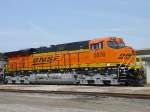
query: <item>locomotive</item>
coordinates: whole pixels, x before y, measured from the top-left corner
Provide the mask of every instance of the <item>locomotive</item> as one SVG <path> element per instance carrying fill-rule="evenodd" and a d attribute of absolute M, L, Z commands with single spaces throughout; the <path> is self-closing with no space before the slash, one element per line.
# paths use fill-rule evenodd
<path fill-rule="evenodd" d="M 7 63 L 5 69 L 5 83 L 14 84 L 65 84 L 100 85 L 142 85 L 144 81 L 144 75 L 143 68 L 142 64 L 136 64 L 136 53 L 134 49 L 126 45 L 121 37 L 103 37 L 85 41 L 75 42 L 63 44 L 53 45 L 49 47 L 41 48 L 33 48 L 17 51 L 5 53 L 5 55 L 7 58 Z"/>

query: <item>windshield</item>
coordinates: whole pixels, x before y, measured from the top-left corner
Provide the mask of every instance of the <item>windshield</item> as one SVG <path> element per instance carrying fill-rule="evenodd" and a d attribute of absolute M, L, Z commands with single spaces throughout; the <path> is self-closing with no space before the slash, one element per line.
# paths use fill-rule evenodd
<path fill-rule="evenodd" d="M 114 48 L 121 48 L 125 47 L 125 43 L 123 42 L 118 43 L 115 41 L 109 41 L 108 44 L 109 47 Z"/>

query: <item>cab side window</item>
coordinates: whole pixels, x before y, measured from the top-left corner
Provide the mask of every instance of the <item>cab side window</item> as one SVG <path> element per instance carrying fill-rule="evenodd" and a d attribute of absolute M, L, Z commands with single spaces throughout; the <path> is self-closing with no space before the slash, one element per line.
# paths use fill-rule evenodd
<path fill-rule="evenodd" d="M 98 43 L 94 44 L 91 45 L 91 49 L 103 49 L 103 42 Z"/>
<path fill-rule="evenodd" d="M 99 44 L 99 48 L 102 49 L 103 49 L 103 42 L 100 42 Z"/>

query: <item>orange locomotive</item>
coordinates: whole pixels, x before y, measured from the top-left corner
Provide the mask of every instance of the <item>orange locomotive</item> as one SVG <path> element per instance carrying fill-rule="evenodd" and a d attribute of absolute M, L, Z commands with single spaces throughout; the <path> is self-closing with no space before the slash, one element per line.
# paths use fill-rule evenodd
<path fill-rule="evenodd" d="M 57 73 L 65 74 L 66 73 L 71 73 L 74 82 L 72 83 L 87 84 L 118 84 L 141 83 L 139 77 L 143 76 L 142 70 L 142 66 L 139 66 L 135 65 L 136 61 L 136 56 L 135 49 L 134 51 L 131 47 L 125 46 L 125 44 L 121 37 L 104 37 L 82 42 L 78 42 L 58 45 L 48 48 L 50 49 L 46 52 L 42 52 L 38 53 L 32 49 L 29 50 L 33 52 L 25 52 L 21 51 L 9 53 L 7 53 L 8 58 L 7 71 L 8 74 L 10 79 L 11 75 L 24 74 L 29 75 L 28 79 L 30 83 L 30 77 L 34 75 L 34 79 L 38 79 L 37 76 L 38 76 L 43 80 L 39 83 L 45 83 L 43 82 L 50 83 L 50 80 L 54 80 L 55 79 L 50 79 L 46 82 L 46 79 L 50 78 L 50 74 Z M 34 81 L 38 83 L 38 80 Z M 17 82 L 15 81 L 17 80 L 13 81 L 11 82 Z M 33 79 L 32 82 L 34 82 Z M 45 76 L 46 73 L 46 78 Z"/>

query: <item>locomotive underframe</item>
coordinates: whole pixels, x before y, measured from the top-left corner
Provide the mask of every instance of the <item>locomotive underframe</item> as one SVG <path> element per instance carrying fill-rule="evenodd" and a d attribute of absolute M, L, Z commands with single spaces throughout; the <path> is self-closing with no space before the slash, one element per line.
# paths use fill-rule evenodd
<path fill-rule="evenodd" d="M 21 71 L 15 71 L 8 73 L 5 74 L 5 83 L 12 84 L 72 84 L 91 85 L 143 85 L 144 83 L 144 76 L 141 75 L 144 73 L 141 73 L 142 69 L 140 66 L 128 66 L 128 67 L 124 65 L 116 65 L 118 66 L 113 66 L 107 67 L 109 66 L 103 67 L 91 67 L 73 68 L 55 69 L 42 70 L 38 70 L 26 71 L 27 70 Z"/>

